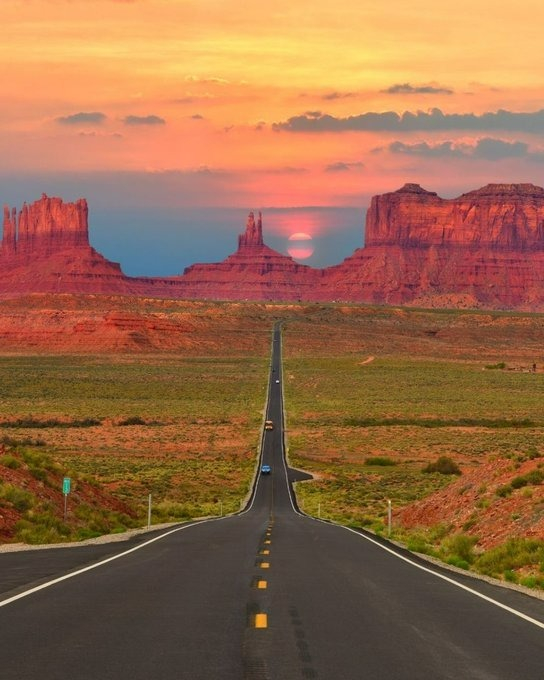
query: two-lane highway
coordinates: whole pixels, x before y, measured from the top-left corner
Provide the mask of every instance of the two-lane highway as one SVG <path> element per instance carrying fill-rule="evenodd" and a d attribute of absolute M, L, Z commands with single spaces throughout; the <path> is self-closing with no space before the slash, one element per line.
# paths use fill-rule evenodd
<path fill-rule="evenodd" d="M 180 527 L 138 545 L 102 547 L 94 559 L 89 549 L 56 550 L 0 555 L 0 589 L 7 591 L 0 598 L 0 679 L 5 680 L 66 680 L 153 679 L 162 680 L 295 680 L 302 677 L 329 680 L 387 679 L 540 680 L 544 679 L 544 602 L 473 579 L 437 569 L 368 536 L 303 516 L 293 506 L 284 454 L 280 327 L 274 333 L 266 418 L 273 421 L 274 428 L 263 433 L 262 462 L 271 466 L 271 475 L 258 475 L 256 487 L 247 509 L 239 515 Z M 62 573 L 65 567 L 77 572 L 77 554 L 81 550 L 80 566 L 87 569 L 27 595 L 22 583 Z M 48 552 L 47 569 L 39 555 Z"/>

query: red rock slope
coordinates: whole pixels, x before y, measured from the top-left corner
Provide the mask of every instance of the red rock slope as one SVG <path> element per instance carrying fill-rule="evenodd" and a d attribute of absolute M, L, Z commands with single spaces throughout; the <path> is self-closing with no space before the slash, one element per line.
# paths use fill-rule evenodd
<path fill-rule="evenodd" d="M 396 514 L 396 520 L 405 527 L 430 527 L 446 522 L 452 525 L 456 532 L 466 532 L 478 537 L 478 547 L 486 549 L 495 546 L 513 537 L 534 538 L 542 539 L 544 535 L 544 514 L 539 509 L 544 501 L 544 485 L 539 483 L 518 488 L 511 488 L 508 494 L 496 493 L 511 483 L 513 479 L 538 471 L 540 460 L 525 461 L 514 469 L 511 460 L 497 460 L 483 464 L 475 469 L 463 471 L 463 475 L 446 487 L 423 499 L 401 509 Z"/>

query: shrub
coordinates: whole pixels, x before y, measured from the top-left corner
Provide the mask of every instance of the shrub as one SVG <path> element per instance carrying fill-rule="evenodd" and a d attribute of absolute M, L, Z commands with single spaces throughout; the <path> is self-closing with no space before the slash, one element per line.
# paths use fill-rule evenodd
<path fill-rule="evenodd" d="M 91 427 L 101 425 L 102 421 L 94 418 L 87 418 L 79 420 L 78 419 L 67 421 L 55 419 L 40 420 L 30 417 L 26 418 L 20 418 L 13 421 L 0 421 L 0 427 L 5 428 L 23 428 L 27 429 L 32 428 L 37 428 L 41 429 L 58 427 L 63 428 L 68 428 Z"/>
<path fill-rule="evenodd" d="M 529 485 L 540 485 L 544 480 L 544 471 L 539 469 L 529 472 L 524 475 L 515 477 L 510 483 L 497 488 L 496 495 L 503 497 L 508 496 L 515 489 L 519 489 Z"/>
<path fill-rule="evenodd" d="M 37 468 L 47 470 L 55 470 L 58 466 L 46 455 L 42 453 L 29 450 L 22 450 L 21 455 L 25 463 L 31 468 Z"/>
<path fill-rule="evenodd" d="M 30 493 L 22 489 L 10 484 L 6 484 L 1 486 L 0 487 L 0 497 L 12 505 L 17 510 L 20 512 L 24 512 L 33 507 L 35 500 L 34 496 Z"/>
<path fill-rule="evenodd" d="M 522 476 L 518 476 L 513 479 L 510 483 L 510 484 L 513 489 L 517 489 L 522 488 L 522 487 L 527 485 L 527 483 L 528 483 L 526 478 Z"/>
<path fill-rule="evenodd" d="M 470 563 L 456 556 L 452 556 L 452 557 L 447 558 L 446 563 L 457 567 L 461 569 L 468 570 L 470 566 Z"/>
<path fill-rule="evenodd" d="M 544 578 L 537 576 L 528 576 L 519 579 L 519 583 L 524 586 L 530 588 L 539 588 L 544 589 Z"/>
<path fill-rule="evenodd" d="M 477 521 L 477 517 L 472 516 L 462 525 L 463 531 L 467 531 L 471 528 L 476 525 Z"/>
<path fill-rule="evenodd" d="M 429 542 L 428 537 L 421 533 L 415 532 L 408 536 L 406 545 L 407 549 L 413 552 L 421 553 L 422 554 L 435 555 L 436 553 L 432 546 Z"/>
<path fill-rule="evenodd" d="M 540 457 L 540 454 L 538 450 L 535 446 L 530 446 L 525 457 L 529 460 L 533 460 Z"/>
<path fill-rule="evenodd" d="M 141 418 L 142 417 L 136 416 L 132 416 L 122 420 L 117 424 L 120 426 L 142 425 L 146 425 L 146 421 Z"/>
<path fill-rule="evenodd" d="M 504 575 L 504 579 L 509 582 L 516 583 L 517 583 L 517 577 L 516 573 L 511 570 L 506 570 L 503 575 Z"/>
<path fill-rule="evenodd" d="M 369 466 L 392 466 L 396 465 L 396 462 L 390 458 L 385 456 L 380 456 L 376 457 L 370 457 L 364 460 L 364 465 Z"/>
<path fill-rule="evenodd" d="M 77 540 L 80 541 L 92 538 L 95 538 L 101 535 L 100 532 L 85 527 L 77 530 L 76 537 Z"/>
<path fill-rule="evenodd" d="M 0 443 L 15 448 L 19 446 L 29 446 L 38 447 L 45 446 L 46 442 L 41 439 L 36 439 L 26 438 L 18 439 L 8 436 L 2 436 L 0 439 Z"/>
<path fill-rule="evenodd" d="M 41 544 L 58 542 L 66 539 L 70 533 L 69 527 L 65 524 L 51 512 L 44 512 L 34 516 L 31 521 L 24 519 L 20 520 L 15 526 L 15 535 L 16 539 L 22 542 L 30 544 Z"/>
<path fill-rule="evenodd" d="M 458 465 L 450 458 L 446 456 L 440 456 L 434 463 L 430 463 L 421 470 L 425 473 L 433 473 L 435 472 L 446 475 L 462 475 L 461 471 Z"/>
<path fill-rule="evenodd" d="M 506 367 L 506 363 L 504 362 L 499 362 L 495 364 L 486 365 L 485 368 L 489 370 L 500 369 L 505 369 Z"/>
<path fill-rule="evenodd" d="M 473 552 L 474 546 L 477 542 L 477 538 L 463 533 L 459 533 L 447 538 L 443 542 L 441 548 L 443 552 L 447 557 L 447 561 L 463 568 L 467 568 L 473 562 L 475 557 Z M 457 564 L 461 561 L 467 563 L 467 566 Z"/>
<path fill-rule="evenodd" d="M 489 507 L 492 501 L 488 498 L 481 498 L 476 501 L 475 505 L 477 508 L 484 509 Z"/>
<path fill-rule="evenodd" d="M 13 469 L 17 469 L 21 467 L 21 463 L 19 459 L 14 456 L 7 454 L 0 457 L 0 464 L 8 468 Z"/>
<path fill-rule="evenodd" d="M 482 573 L 492 576 L 498 576 L 522 567 L 540 565 L 544 563 L 544 541 L 536 539 L 514 538 L 502 544 L 485 552 L 476 559 L 474 565 L 476 569 Z"/>
<path fill-rule="evenodd" d="M 540 485 L 544 480 L 544 471 L 540 469 L 534 470 L 526 474 L 524 477 L 527 481 L 528 484 L 535 485 Z"/>
<path fill-rule="evenodd" d="M 45 482 L 47 479 L 47 472 L 43 468 L 37 467 L 29 467 L 29 472 L 33 477 L 39 481 Z"/>

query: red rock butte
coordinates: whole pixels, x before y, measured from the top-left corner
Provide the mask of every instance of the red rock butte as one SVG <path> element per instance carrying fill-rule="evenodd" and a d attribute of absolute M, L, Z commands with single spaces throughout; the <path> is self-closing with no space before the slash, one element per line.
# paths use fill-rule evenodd
<path fill-rule="evenodd" d="M 373 197 L 366 217 L 365 244 L 340 264 L 323 269 L 310 268 L 264 244 L 262 215 L 250 213 L 236 251 L 219 263 L 191 265 L 182 275 L 167 277 L 127 277 L 117 263 L 110 262 L 89 245 L 88 208 L 84 198 L 70 204 L 43 194 L 40 200 L 19 210 L 5 208 L 0 261 L 0 297 L 53 292 L 138 295 L 169 298 L 234 300 L 331 301 L 415 305 L 430 307 L 471 307 L 544 311 L 544 189 L 531 184 L 492 184 L 452 199 L 444 199 L 416 184 L 406 184 L 400 190 Z"/>

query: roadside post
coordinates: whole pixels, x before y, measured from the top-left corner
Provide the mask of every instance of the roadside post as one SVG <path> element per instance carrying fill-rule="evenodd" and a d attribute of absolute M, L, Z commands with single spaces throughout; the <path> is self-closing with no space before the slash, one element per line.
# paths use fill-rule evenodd
<path fill-rule="evenodd" d="M 67 520 L 67 498 L 71 488 L 71 478 L 67 477 L 63 477 L 63 484 L 64 506 L 64 522 L 68 521 Z"/>
<path fill-rule="evenodd" d="M 148 530 L 151 526 L 151 518 L 152 498 L 152 494 L 148 494 L 148 506 L 147 525 Z"/>
<path fill-rule="evenodd" d="M 388 521 L 388 536 L 391 537 L 392 525 L 392 502 L 389 498 L 387 501 L 388 507 L 387 513 Z"/>

